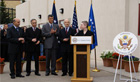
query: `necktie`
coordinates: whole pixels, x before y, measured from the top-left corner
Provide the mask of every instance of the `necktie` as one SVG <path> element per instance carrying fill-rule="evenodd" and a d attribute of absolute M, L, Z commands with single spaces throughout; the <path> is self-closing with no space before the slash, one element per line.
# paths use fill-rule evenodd
<path fill-rule="evenodd" d="M 67 33 L 67 27 L 66 29 L 66 35 Z"/>
<path fill-rule="evenodd" d="M 20 35 L 19 28 L 18 26 L 16 29 L 19 35 Z"/>
<path fill-rule="evenodd" d="M 19 32 L 19 28 L 17 26 L 16 30 Z"/>
<path fill-rule="evenodd" d="M 53 28 L 52 23 L 50 27 L 52 28 L 52 26 Z"/>

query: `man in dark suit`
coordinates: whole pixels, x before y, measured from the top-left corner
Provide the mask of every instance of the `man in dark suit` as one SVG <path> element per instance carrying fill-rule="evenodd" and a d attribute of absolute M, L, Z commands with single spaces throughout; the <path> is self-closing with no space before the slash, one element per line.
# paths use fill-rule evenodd
<path fill-rule="evenodd" d="M 4 24 L 4 27 L 2 31 L 1 29 L 1 57 L 6 59 L 4 60 L 6 61 L 10 60 L 8 59 L 8 55 L 7 50 L 8 52 L 8 46 L 7 33 L 8 25 L 6 24 Z"/>
<path fill-rule="evenodd" d="M 16 18 L 13 20 L 13 26 L 8 29 L 7 32 L 7 38 L 9 41 L 8 50 L 10 65 L 10 70 L 11 74 L 10 74 L 12 79 L 16 78 L 15 77 L 14 65 L 16 61 L 16 77 L 25 77 L 21 75 L 21 60 L 23 49 L 22 50 L 23 46 L 24 41 L 25 43 L 24 36 L 24 31 L 19 27 L 20 23 L 20 20 Z"/>
<path fill-rule="evenodd" d="M 45 37 L 44 48 L 45 48 L 46 62 L 46 76 L 49 76 L 50 72 L 51 72 L 52 76 L 53 75 L 57 75 L 55 71 L 56 69 L 56 50 L 58 46 L 58 42 L 57 37 L 59 33 L 59 26 L 58 25 L 53 23 L 54 21 L 54 19 L 52 15 L 48 15 L 48 20 L 49 22 L 47 24 L 43 25 L 42 32 L 43 37 Z M 50 70 L 50 59 L 51 61 L 51 71 Z"/>
<path fill-rule="evenodd" d="M 62 76 L 68 75 L 67 74 L 68 70 L 67 69 L 67 64 L 69 60 L 69 76 L 72 76 L 73 72 L 73 47 L 74 46 L 70 45 L 70 35 L 75 36 L 73 35 L 77 32 L 69 26 L 70 24 L 69 20 L 67 19 L 66 18 L 64 22 L 65 28 L 62 29 L 59 34 L 59 39 L 61 42 L 61 46 L 62 60 L 62 72 L 63 72 Z"/>
<path fill-rule="evenodd" d="M 36 27 L 37 25 L 37 20 L 36 19 L 32 19 L 31 22 L 32 27 L 31 27 L 26 30 L 26 34 L 27 48 L 27 57 L 26 55 L 27 59 L 26 72 L 27 72 L 26 76 L 30 76 L 31 70 L 31 62 L 32 56 L 34 56 L 35 62 L 35 75 L 40 76 L 39 71 L 39 61 L 40 49 L 41 35 L 41 30 Z"/>

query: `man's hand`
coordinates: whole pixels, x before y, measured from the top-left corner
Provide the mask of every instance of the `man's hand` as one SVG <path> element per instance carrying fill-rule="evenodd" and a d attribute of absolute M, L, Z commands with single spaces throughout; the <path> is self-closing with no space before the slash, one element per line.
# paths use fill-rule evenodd
<path fill-rule="evenodd" d="M 21 44 L 25 43 L 25 40 L 24 40 L 20 42 L 23 43 Z"/>
<path fill-rule="evenodd" d="M 4 33 L 4 36 L 8 35 L 7 34 L 6 30 Z"/>
<path fill-rule="evenodd" d="M 68 38 L 64 38 L 63 41 L 68 41 L 69 39 Z"/>
<path fill-rule="evenodd" d="M 32 42 L 36 42 L 37 40 L 38 39 L 34 38 L 33 37 Z"/>
<path fill-rule="evenodd" d="M 18 41 L 23 41 L 25 39 L 23 38 L 18 38 Z"/>
<path fill-rule="evenodd" d="M 51 32 L 51 34 L 55 33 L 55 29 L 54 31 L 52 27 L 50 34 Z"/>
<path fill-rule="evenodd" d="M 40 42 L 41 41 L 37 41 L 36 45 L 38 45 Z"/>
<path fill-rule="evenodd" d="M 57 27 L 55 31 L 54 29 L 54 33 L 58 32 L 57 31 Z"/>

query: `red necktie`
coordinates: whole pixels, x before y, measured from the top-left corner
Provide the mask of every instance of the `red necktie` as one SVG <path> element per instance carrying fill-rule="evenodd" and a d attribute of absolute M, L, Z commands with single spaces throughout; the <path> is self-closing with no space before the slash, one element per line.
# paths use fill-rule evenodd
<path fill-rule="evenodd" d="M 66 29 L 66 35 L 67 33 L 67 27 Z"/>

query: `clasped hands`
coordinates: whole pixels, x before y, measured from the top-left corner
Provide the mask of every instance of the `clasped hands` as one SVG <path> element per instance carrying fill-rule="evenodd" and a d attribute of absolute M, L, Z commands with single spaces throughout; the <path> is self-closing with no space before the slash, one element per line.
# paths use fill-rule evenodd
<path fill-rule="evenodd" d="M 32 42 L 36 42 L 37 41 L 36 45 L 37 45 L 41 42 L 36 40 L 38 39 L 34 38 L 33 37 Z M 23 43 L 25 42 L 24 38 L 18 38 L 18 41 L 22 41 L 20 42 Z"/>
<path fill-rule="evenodd" d="M 37 41 L 36 45 L 37 45 L 41 42 L 36 40 L 38 39 L 34 38 L 33 37 L 32 42 L 36 42 Z"/>
<path fill-rule="evenodd" d="M 64 38 L 63 41 L 68 41 L 70 39 L 68 38 Z"/>
<path fill-rule="evenodd" d="M 57 32 L 57 29 L 55 30 L 52 28 L 50 32 L 52 34 Z"/>
<path fill-rule="evenodd" d="M 18 41 L 22 41 L 20 42 L 23 43 L 25 42 L 24 38 L 18 38 Z"/>

